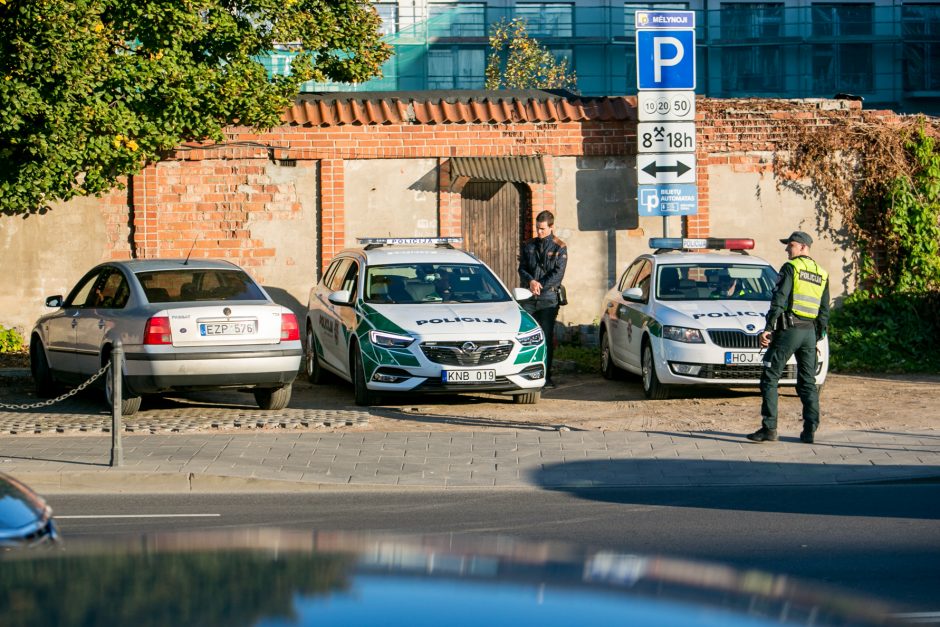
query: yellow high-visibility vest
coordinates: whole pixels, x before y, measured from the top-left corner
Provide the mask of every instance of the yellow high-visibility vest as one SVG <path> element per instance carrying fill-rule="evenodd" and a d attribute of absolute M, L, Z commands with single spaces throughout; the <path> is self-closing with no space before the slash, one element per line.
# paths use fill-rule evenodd
<path fill-rule="evenodd" d="M 793 295 L 791 307 L 791 312 L 804 319 L 815 319 L 818 315 L 823 293 L 828 280 L 828 273 L 809 257 L 798 257 L 787 262 L 794 268 L 794 276 Z"/>

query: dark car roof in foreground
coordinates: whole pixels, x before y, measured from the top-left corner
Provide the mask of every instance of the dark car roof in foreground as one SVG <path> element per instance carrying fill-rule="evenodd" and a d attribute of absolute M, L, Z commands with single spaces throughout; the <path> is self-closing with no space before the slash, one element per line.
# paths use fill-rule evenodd
<path fill-rule="evenodd" d="M 240 270 L 239 266 L 229 261 L 214 259 L 188 259 L 180 258 L 174 259 L 161 258 L 157 259 L 124 260 L 108 262 L 110 264 L 123 266 L 135 273 L 139 272 L 172 270 L 185 268 L 196 269 L 217 269 Z"/>

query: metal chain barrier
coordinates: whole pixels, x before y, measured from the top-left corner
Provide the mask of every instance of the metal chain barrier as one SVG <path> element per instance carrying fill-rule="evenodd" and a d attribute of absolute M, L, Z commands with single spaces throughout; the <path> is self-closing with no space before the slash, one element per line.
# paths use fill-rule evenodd
<path fill-rule="evenodd" d="M 110 369 L 111 363 L 109 361 L 88 380 L 58 397 L 53 399 L 44 400 L 36 403 L 28 404 L 8 404 L 0 403 L 0 409 L 25 410 L 46 407 L 65 400 L 77 394 L 85 389 Z"/>

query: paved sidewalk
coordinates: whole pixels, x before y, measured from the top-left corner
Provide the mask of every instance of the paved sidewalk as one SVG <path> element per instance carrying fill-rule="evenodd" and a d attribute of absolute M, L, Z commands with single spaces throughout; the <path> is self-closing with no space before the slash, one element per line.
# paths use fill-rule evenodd
<path fill-rule="evenodd" d="M 503 432 L 313 432 L 122 435 L 124 466 L 109 468 L 111 440 L 109 435 L 0 436 L 0 471 L 16 476 L 43 494 L 86 492 L 284 492 L 341 489 L 465 488 L 554 489 L 626 486 L 661 486 L 824 485 L 862 482 L 940 480 L 940 431 L 897 433 L 878 431 L 821 432 L 818 444 L 804 445 L 793 435 L 771 444 L 748 443 L 741 434 L 714 432 L 610 432 L 518 430 Z"/>

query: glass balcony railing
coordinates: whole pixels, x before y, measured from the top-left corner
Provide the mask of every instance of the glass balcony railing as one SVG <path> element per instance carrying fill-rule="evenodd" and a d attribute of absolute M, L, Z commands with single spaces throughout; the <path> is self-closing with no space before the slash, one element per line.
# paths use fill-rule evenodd
<path fill-rule="evenodd" d="M 784 2 L 729 2 L 707 11 L 696 11 L 697 35 L 697 93 L 714 97 L 831 97 L 840 92 L 854 93 L 869 102 L 940 106 L 940 3 L 907 3 L 879 4 L 819 2 L 804 6 L 790 6 Z M 304 86 L 305 91 L 366 91 L 482 88 L 488 48 L 487 34 L 491 25 L 504 19 L 523 18 L 529 25 L 529 33 L 558 56 L 566 58 L 577 75 L 579 92 L 586 96 L 636 93 L 634 13 L 639 9 L 687 9 L 687 3 L 629 3 L 612 6 L 582 7 L 572 3 L 527 3 L 503 8 L 491 7 L 481 2 L 462 2 L 455 5 L 435 5 L 428 15 L 409 16 L 387 10 L 386 39 L 396 53 L 383 67 L 383 77 L 359 84 L 311 83 Z M 275 52 L 265 61 L 271 74 L 289 71 L 289 52 Z"/>

